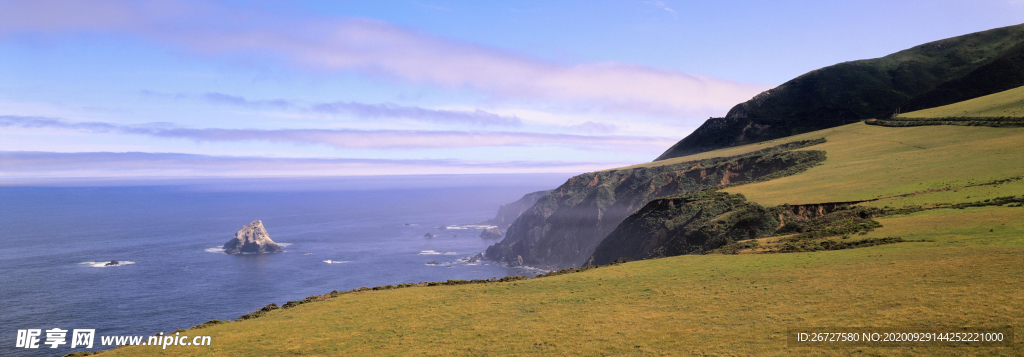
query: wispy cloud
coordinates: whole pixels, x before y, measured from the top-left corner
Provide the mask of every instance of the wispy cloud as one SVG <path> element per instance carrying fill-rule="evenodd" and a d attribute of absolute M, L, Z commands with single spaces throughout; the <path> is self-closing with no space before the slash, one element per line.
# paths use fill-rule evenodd
<path fill-rule="evenodd" d="M 675 10 L 671 8 L 663 1 L 644 1 L 644 5 L 645 4 L 658 8 L 671 14 L 674 19 L 678 19 L 678 16 Z"/>
<path fill-rule="evenodd" d="M 60 33 L 85 31 L 128 32 L 206 54 L 268 54 L 311 69 L 350 71 L 451 88 L 472 88 L 496 95 L 537 100 L 572 100 L 637 111 L 669 111 L 682 115 L 722 111 L 764 90 L 767 86 L 747 84 L 705 76 L 624 63 L 607 62 L 566 65 L 454 40 L 438 37 L 374 20 L 349 18 L 289 19 L 280 15 L 253 13 L 237 14 L 238 9 L 172 2 L 137 3 L 125 0 L 87 1 L 16 0 L 5 2 L 0 11 L 0 35 L 21 32 L 39 32 Z M 664 2 L 650 2 L 674 14 Z"/>
<path fill-rule="evenodd" d="M 373 105 L 353 102 L 334 102 L 313 105 L 311 110 L 322 113 L 337 114 L 345 113 L 364 118 L 382 118 L 395 117 L 413 119 L 423 121 L 442 123 L 462 123 L 483 126 L 497 125 L 504 126 L 519 126 L 523 123 L 518 117 L 503 116 L 477 109 L 473 111 L 460 111 L 428 109 L 411 106 L 403 106 L 391 103 L 386 103 Z"/>
<path fill-rule="evenodd" d="M 414 106 L 405 106 L 387 102 L 378 104 L 339 101 L 333 102 L 316 103 L 309 105 L 298 104 L 294 101 L 279 98 L 267 100 L 252 100 L 239 96 L 215 92 L 208 92 L 195 97 L 214 104 L 235 106 L 252 109 L 264 109 L 293 110 L 332 115 L 347 115 L 353 117 L 365 119 L 399 118 L 417 121 L 444 124 L 466 124 L 485 127 L 490 126 L 502 126 L 513 127 L 522 126 L 522 120 L 515 116 L 501 115 L 478 109 L 468 111 L 433 109 Z M 187 94 L 166 94 L 145 90 L 140 92 L 145 95 L 167 97 L 178 99 L 189 98 Z"/>
<path fill-rule="evenodd" d="M 438 174 L 529 173 L 564 172 L 584 172 L 606 168 L 610 165 L 625 165 L 629 163 L 537 161 L 513 161 L 409 160 L 246 157 L 213 156 L 171 153 L 144 153 L 134 152 L 122 153 L 100 152 L 71 153 L 35 152 L 0 152 L 0 184 L 27 184 L 38 183 L 40 179 L 115 178 L 282 177 Z"/>
<path fill-rule="evenodd" d="M 486 147 L 507 146 L 556 146 L 605 151 L 614 150 L 648 150 L 653 147 L 666 147 L 675 142 L 675 138 L 632 136 L 600 136 L 498 131 L 443 131 L 387 130 L 313 129 L 279 129 L 273 130 L 206 128 L 199 129 L 178 127 L 168 123 L 148 123 L 137 125 L 127 125 L 102 122 L 73 122 L 58 118 L 15 116 L 0 116 L 0 127 L 10 127 L 70 130 L 84 132 L 141 135 L 166 138 L 182 138 L 203 142 L 258 141 L 310 145 L 323 145 L 339 148 L 401 149 Z"/>
<path fill-rule="evenodd" d="M 295 107 L 292 103 L 283 99 L 263 100 L 248 100 L 244 97 L 225 94 L 221 93 L 212 92 L 201 95 L 201 97 L 206 100 L 214 103 L 241 106 L 253 108 L 274 108 L 285 109 Z"/>

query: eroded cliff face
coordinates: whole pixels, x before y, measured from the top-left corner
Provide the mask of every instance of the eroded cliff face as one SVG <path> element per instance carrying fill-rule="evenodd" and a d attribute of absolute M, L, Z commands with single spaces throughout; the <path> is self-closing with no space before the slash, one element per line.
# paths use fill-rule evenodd
<path fill-rule="evenodd" d="M 618 259 L 638 260 L 687 254 L 701 254 L 735 241 L 759 238 L 774 234 L 779 228 L 781 219 L 795 220 L 783 207 L 764 207 L 746 200 L 742 195 L 719 192 L 700 192 L 655 199 L 640 210 L 627 218 L 595 248 L 591 263 L 597 265 L 606 264 Z"/>
<path fill-rule="evenodd" d="M 824 142 L 820 139 L 789 143 L 739 156 L 692 161 L 656 167 L 594 172 L 572 177 L 565 184 L 541 197 L 534 206 L 525 212 L 509 227 L 503 240 L 487 249 L 486 255 L 490 259 L 512 264 L 548 268 L 575 267 L 585 265 L 597 246 L 625 218 L 655 198 L 728 185 L 788 175 L 804 170 L 824 160 L 826 155 L 821 151 L 789 151 Z"/>
<path fill-rule="evenodd" d="M 601 265 L 620 259 L 639 260 L 689 254 L 703 254 L 719 249 L 735 248 L 744 241 L 760 238 L 791 234 L 789 241 L 799 243 L 813 243 L 815 239 L 866 232 L 881 225 L 872 218 L 899 212 L 855 205 L 865 201 L 837 202 L 797 205 L 763 206 L 748 201 L 741 195 L 709 190 L 700 192 L 657 198 L 624 220 L 596 248 L 590 264 Z M 785 251 L 776 244 L 775 251 Z"/>
<path fill-rule="evenodd" d="M 504 229 L 511 225 L 522 213 L 529 209 L 542 197 L 550 191 L 549 190 L 528 193 L 518 200 L 514 202 L 502 205 L 499 208 L 496 217 L 485 222 L 486 223 L 497 226 Z"/>

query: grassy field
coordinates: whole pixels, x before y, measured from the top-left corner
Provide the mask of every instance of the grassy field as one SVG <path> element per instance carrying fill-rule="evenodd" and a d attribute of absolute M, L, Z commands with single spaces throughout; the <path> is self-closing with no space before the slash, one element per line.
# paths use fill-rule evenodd
<path fill-rule="evenodd" d="M 213 347 L 130 347 L 104 353 L 111 356 L 158 355 L 277 355 L 552 356 L 800 355 L 862 355 L 866 356 L 917 355 L 1024 355 L 1024 290 L 1019 286 L 1024 267 L 1024 207 L 993 206 L 961 209 L 937 209 L 877 219 L 883 226 L 857 238 L 901 237 L 925 242 L 907 242 L 847 250 L 804 253 L 683 256 L 634 262 L 577 273 L 523 281 L 359 292 L 274 312 L 257 319 L 214 326 L 185 334 L 213 336 Z M 808 149 L 827 150 L 827 162 L 799 175 L 727 189 L 762 204 L 831 202 L 869 199 L 921 192 L 912 196 L 887 198 L 865 204 L 896 206 L 927 203 L 971 202 L 993 197 L 1024 194 L 1023 181 L 989 182 L 1024 175 L 1024 128 L 936 127 L 887 128 L 859 123 L 767 143 L 721 150 L 698 157 L 726 156 L 755 150 L 784 141 L 826 137 L 828 142 Z M 790 348 L 785 341 L 787 328 L 815 326 L 876 327 L 1013 327 L 1018 339 L 1012 347 L 908 348 Z M 690 160 L 693 156 L 644 165 Z"/>
<path fill-rule="evenodd" d="M 112 355 L 358 355 L 484 356 L 489 355 L 792 355 L 1021 355 L 1021 344 L 1008 348 L 924 349 L 920 348 L 794 349 L 786 347 L 785 330 L 793 326 L 1014 326 L 1019 337 L 1023 332 L 1024 290 L 1019 287 L 1024 249 L 1024 222 L 1018 220 L 1024 209 L 986 208 L 927 212 L 884 220 L 885 227 L 871 234 L 904 234 L 932 239 L 936 242 L 906 243 L 851 250 L 813 253 L 684 256 L 637 262 L 579 273 L 527 281 L 478 285 L 431 287 L 357 293 L 269 314 L 262 318 L 203 329 L 200 333 L 213 335 L 213 347 L 137 347 L 113 351 Z M 966 218 L 973 222 L 967 226 L 956 221 Z"/>
<path fill-rule="evenodd" d="M 984 183 L 1024 175 L 1024 128 L 1003 128 L 936 126 L 901 128 L 882 127 L 855 123 L 839 127 L 812 132 L 767 142 L 717 150 L 699 154 L 630 166 L 628 168 L 657 166 L 707 158 L 737 155 L 792 141 L 826 138 L 826 143 L 806 148 L 826 151 L 828 157 L 825 163 L 798 175 L 726 189 L 729 193 L 742 193 L 750 200 L 767 205 L 854 201 L 873 199 L 917 192 Z M 989 194 L 999 196 L 1024 194 L 1020 184 L 1002 186 Z M 963 202 L 971 194 L 957 195 L 944 202 Z M 927 199 L 925 195 L 918 195 L 915 200 Z"/>
<path fill-rule="evenodd" d="M 1024 117 L 1024 86 L 1013 89 L 965 101 L 943 106 L 900 114 L 899 117 L 920 118 L 970 117 Z"/>
<path fill-rule="evenodd" d="M 826 150 L 828 158 L 825 163 L 798 175 L 726 189 L 731 193 L 742 193 L 750 200 L 763 204 L 777 205 L 785 203 L 794 204 L 866 200 L 910 193 L 989 182 L 1024 175 L 1024 128 L 1000 128 L 939 126 L 896 128 L 872 126 L 858 123 L 798 136 L 809 137 L 825 137 L 828 142 L 807 149 Z"/>

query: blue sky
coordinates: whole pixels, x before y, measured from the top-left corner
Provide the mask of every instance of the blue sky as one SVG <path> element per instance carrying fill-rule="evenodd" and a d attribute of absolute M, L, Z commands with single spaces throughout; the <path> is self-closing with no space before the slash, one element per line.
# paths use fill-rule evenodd
<path fill-rule="evenodd" d="M 387 1 L 99 1 L 0 0 L 0 183 L 91 177 L 234 177 L 489 173 L 580 172 L 649 161 L 711 116 L 722 116 L 734 104 L 810 70 L 845 61 L 878 57 L 925 42 L 1018 23 L 1024 16 L 1024 0 L 935 1 L 477 1 L 405 0 Z"/>

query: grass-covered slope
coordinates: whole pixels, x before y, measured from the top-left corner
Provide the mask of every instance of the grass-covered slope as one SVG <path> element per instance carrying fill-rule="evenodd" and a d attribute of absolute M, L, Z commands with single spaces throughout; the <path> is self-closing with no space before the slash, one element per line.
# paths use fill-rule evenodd
<path fill-rule="evenodd" d="M 445 286 L 362 292 L 271 313 L 259 319 L 224 324 L 200 330 L 214 337 L 212 347 L 131 347 L 103 354 L 111 356 L 261 355 L 364 356 L 485 356 L 737 355 L 786 356 L 808 354 L 830 356 L 864 355 L 871 356 L 961 355 L 1008 356 L 1024 354 L 1021 342 L 1010 348 L 891 348 L 815 349 L 786 347 L 785 333 L 790 326 L 1014 326 L 1017 337 L 1024 333 L 1024 291 L 1017 282 L 1024 271 L 1020 258 L 1024 251 L 1024 222 L 1016 218 L 1022 213 L 1002 207 L 924 212 L 919 215 L 889 219 L 874 234 L 926 238 L 935 242 L 897 244 L 850 250 L 811 253 L 683 256 L 636 262 L 574 274 L 525 281 L 477 285 Z"/>
<path fill-rule="evenodd" d="M 952 104 L 900 114 L 896 117 L 909 118 L 938 118 L 961 117 L 1024 117 L 1024 86 Z"/>
<path fill-rule="evenodd" d="M 874 126 L 858 123 L 791 137 L 786 140 L 798 140 L 802 138 L 825 137 L 828 142 L 808 148 L 826 151 L 828 158 L 823 164 L 812 168 L 802 174 L 725 189 L 726 192 L 743 194 L 751 201 L 770 205 L 857 201 L 928 191 L 934 195 L 946 188 L 954 188 L 1000 180 L 1024 175 L 1024 128 L 1005 128 L 938 126 L 895 128 Z M 752 150 L 770 143 L 747 146 Z M 964 196 L 953 201 L 977 199 Z"/>
<path fill-rule="evenodd" d="M 1013 89 L 948 105 L 905 113 L 892 117 L 877 119 L 870 119 L 865 122 L 874 125 L 897 127 L 936 125 L 982 126 L 999 127 L 1024 127 L 1024 86 Z"/>
<path fill-rule="evenodd" d="M 733 107 L 724 118 L 713 118 L 657 158 L 661 160 L 720 148 L 773 139 L 845 124 L 855 120 L 883 117 L 895 112 L 906 112 L 950 104 L 1018 87 L 1024 85 L 1024 24 L 985 31 L 927 43 L 880 58 L 846 62 L 809 72 Z"/>
<path fill-rule="evenodd" d="M 1024 176 L 1024 138 L 1020 129 L 946 130 L 866 129 L 874 126 L 855 124 L 812 134 L 828 137 L 828 141 L 811 148 L 828 152 L 829 160 L 803 174 L 727 188 L 722 192 L 691 193 L 659 198 L 627 218 L 595 249 L 594 262 L 600 264 L 621 258 L 642 259 L 683 254 L 700 254 L 715 250 L 722 252 L 782 252 L 845 249 L 909 241 L 901 237 L 861 238 L 880 224 L 874 219 L 934 209 L 990 206 L 1019 207 L 1024 200 L 1018 188 Z M 929 183 L 927 178 L 943 178 L 939 186 Z M 973 191 L 974 195 L 954 195 L 962 189 Z M 871 135 L 867 143 L 857 139 L 861 135 Z M 914 150 L 890 151 L 900 146 L 910 147 Z M 773 197 L 764 194 L 777 190 L 783 193 Z M 943 174 L 953 167 L 961 172 Z M 872 194 L 878 188 L 885 188 L 882 194 Z M 755 202 L 747 202 L 744 195 L 750 195 Z M 964 181 L 948 179 L 970 177 Z M 814 193 L 808 197 L 800 193 Z"/>
<path fill-rule="evenodd" d="M 1024 207 L 993 206 L 941 208 L 875 218 L 881 226 L 850 239 L 862 240 L 901 237 L 909 242 L 842 250 L 772 254 L 688 255 L 641 261 L 540 279 L 357 292 L 268 313 L 256 319 L 211 326 L 188 335 L 213 335 L 211 347 L 130 347 L 104 353 L 111 356 L 162 355 L 312 355 L 537 356 L 560 355 L 755 355 L 759 356 L 820 355 L 910 356 L 915 355 L 1024 355 L 1024 292 L 1019 282 L 1024 273 Z M 1024 197 L 1024 158 L 1024 128 L 938 127 L 887 128 L 859 123 L 808 134 L 688 157 L 680 161 L 748 153 L 783 142 L 824 137 L 828 141 L 806 149 L 826 151 L 827 161 L 800 174 L 725 189 L 761 206 L 877 199 L 860 205 L 867 208 L 993 201 L 1002 196 Z M 785 342 L 787 328 L 813 326 L 1012 327 L 1017 337 L 1014 346 L 995 348 L 958 347 L 846 348 L 789 348 Z"/>

